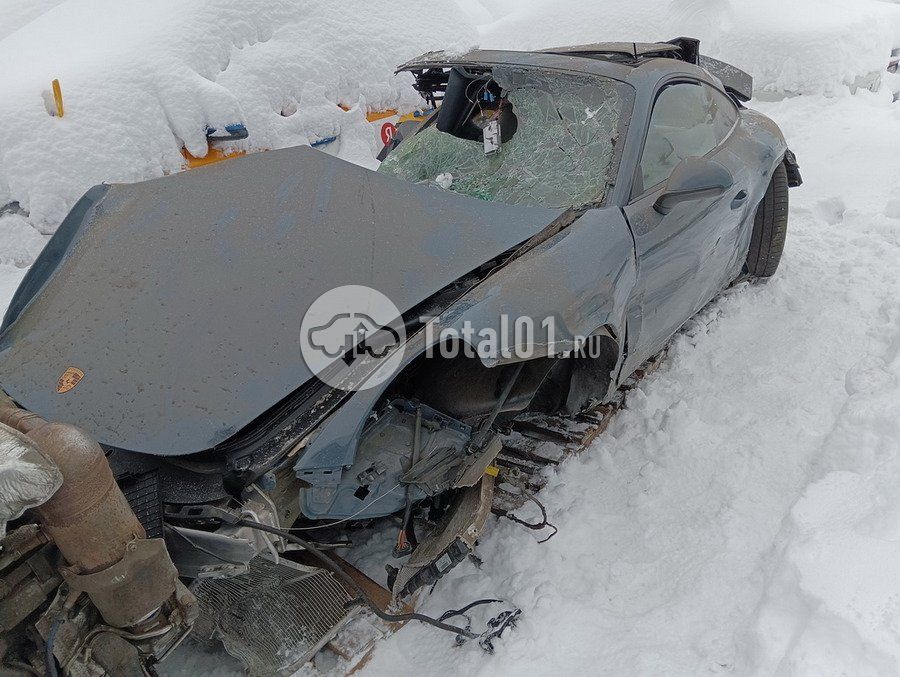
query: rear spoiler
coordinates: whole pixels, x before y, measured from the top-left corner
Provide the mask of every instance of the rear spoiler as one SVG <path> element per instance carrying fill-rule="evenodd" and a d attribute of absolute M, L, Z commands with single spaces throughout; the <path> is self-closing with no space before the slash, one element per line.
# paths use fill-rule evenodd
<path fill-rule="evenodd" d="M 727 63 L 700 53 L 700 41 L 693 38 L 679 37 L 666 42 L 679 47 L 679 60 L 689 62 L 702 68 L 721 81 L 725 89 L 743 103 L 749 101 L 753 94 L 753 79 L 751 75 Z"/>
<path fill-rule="evenodd" d="M 747 73 L 729 64 L 702 54 L 699 59 L 699 66 L 720 80 L 727 91 L 741 101 L 746 102 L 752 98 L 753 92 L 753 78 Z"/>

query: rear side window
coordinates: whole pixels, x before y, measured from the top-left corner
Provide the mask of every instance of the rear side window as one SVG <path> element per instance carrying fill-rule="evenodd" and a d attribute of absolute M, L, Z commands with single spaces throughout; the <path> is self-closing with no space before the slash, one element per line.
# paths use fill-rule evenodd
<path fill-rule="evenodd" d="M 710 116 L 714 126 L 717 143 L 721 143 L 731 132 L 738 119 L 739 114 L 736 106 L 727 96 L 714 88 L 704 84 L 703 88 L 709 98 L 710 106 Z"/>
<path fill-rule="evenodd" d="M 726 97 L 709 86 L 691 82 L 681 82 L 666 86 L 661 90 L 654 105 L 641 162 L 641 171 L 643 190 L 653 188 L 667 179 L 677 164 L 686 158 L 704 156 L 726 138 L 733 128 L 738 116 L 736 108 Z"/>

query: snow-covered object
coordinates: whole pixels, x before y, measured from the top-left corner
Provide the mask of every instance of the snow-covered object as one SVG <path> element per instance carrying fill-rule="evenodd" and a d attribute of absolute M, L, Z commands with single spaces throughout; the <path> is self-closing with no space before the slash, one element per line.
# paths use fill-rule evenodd
<path fill-rule="evenodd" d="M 468 0 L 463 5 L 471 19 L 479 25 L 483 47 L 527 49 L 615 40 L 658 41 L 684 35 L 701 38 L 703 53 L 736 65 L 753 75 L 758 96 L 831 92 L 854 85 L 885 71 L 891 50 L 900 43 L 900 7 L 872 0 L 755 0 L 604 0 L 560 0 L 556 2 L 493 0 Z"/>
<path fill-rule="evenodd" d="M 52 496 L 62 483 L 62 476 L 56 465 L 41 452 L 26 436 L 0 422 L 0 539 L 5 535 L 7 522 L 20 516 L 26 509 L 40 505 Z"/>
<path fill-rule="evenodd" d="M 453 175 L 450 173 L 439 173 L 435 178 L 435 183 L 440 187 L 444 189 L 448 189 L 452 186 L 453 182 Z"/>
<path fill-rule="evenodd" d="M 150 2 L 111 0 L 65 0 L 0 40 L 0 206 L 15 199 L 29 216 L 30 224 L 51 233 L 77 198 L 90 186 L 101 182 L 138 181 L 182 168 L 181 146 L 197 157 L 207 153 L 206 129 L 242 121 L 251 133 L 243 147 L 253 151 L 302 144 L 345 132 L 329 152 L 372 159 L 377 151 L 364 117 L 365 107 L 411 110 L 421 101 L 409 85 L 412 76 L 393 76 L 394 66 L 436 45 L 461 51 L 474 45 L 478 35 L 452 3 L 436 4 L 425 12 L 420 2 L 372 0 L 362 4 L 307 0 L 161 0 Z M 64 118 L 48 116 L 43 95 L 56 77 L 60 81 L 65 107 Z M 0 27 L 8 15 L 21 16 L 17 7 L 0 6 Z"/>

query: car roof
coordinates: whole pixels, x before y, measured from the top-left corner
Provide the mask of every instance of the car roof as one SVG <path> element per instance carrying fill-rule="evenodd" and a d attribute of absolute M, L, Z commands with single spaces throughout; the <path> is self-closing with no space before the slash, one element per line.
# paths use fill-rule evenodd
<path fill-rule="evenodd" d="M 482 50 L 478 49 L 459 55 L 450 55 L 443 51 L 429 52 L 409 61 L 398 67 L 397 72 L 406 71 L 415 71 L 433 68 L 450 68 L 456 66 L 472 67 L 506 65 L 565 70 L 612 77 L 621 80 L 627 80 L 634 69 L 639 64 L 621 60 L 591 58 L 577 52 L 567 53 L 555 51 Z"/>
<path fill-rule="evenodd" d="M 441 51 L 427 52 L 399 66 L 396 72 L 411 71 L 417 78 L 430 69 L 445 69 L 457 66 L 473 69 L 502 65 L 575 72 L 611 78 L 628 83 L 637 88 L 654 87 L 659 80 L 670 73 L 683 73 L 709 81 L 721 81 L 727 89 L 732 89 L 739 98 L 746 101 L 752 96 L 752 78 L 733 66 L 699 54 L 699 49 L 693 54 L 682 55 L 681 46 L 672 43 L 603 42 L 550 48 L 534 51 L 498 50 L 478 49 L 456 55 Z M 689 61 L 694 56 L 699 65 Z"/>

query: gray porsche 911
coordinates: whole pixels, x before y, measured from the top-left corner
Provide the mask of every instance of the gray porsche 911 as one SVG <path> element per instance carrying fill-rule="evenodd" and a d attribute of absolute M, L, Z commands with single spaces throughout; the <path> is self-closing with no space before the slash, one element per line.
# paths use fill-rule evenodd
<path fill-rule="evenodd" d="M 28 583 L 28 594 L 0 596 L 4 659 L 44 670 L 36 655 L 72 674 L 114 673 L 111 665 L 142 670 L 168 653 L 192 627 L 200 639 L 220 639 L 257 674 L 291 670 L 319 649 L 352 614 L 354 599 L 393 619 L 337 558 L 373 520 L 389 519 L 397 538 L 387 586 L 398 600 L 435 581 L 473 552 L 504 472 L 504 436 L 510 421 L 525 414 L 571 416 L 604 402 L 692 316 L 732 282 L 774 275 L 785 243 L 789 186 L 801 185 L 798 164 L 774 122 L 748 108 L 753 81 L 738 69 L 700 54 L 697 40 L 683 38 L 661 43 L 607 43 L 525 52 L 428 53 L 401 66 L 433 113 L 399 127 L 375 173 L 305 146 L 272 151 L 138 184 L 95 186 L 77 203 L 24 279 L 4 318 L 0 340 L 0 434 L 8 464 L 0 463 L 0 519 L 9 522 L 0 565 L 1 590 Z"/>

